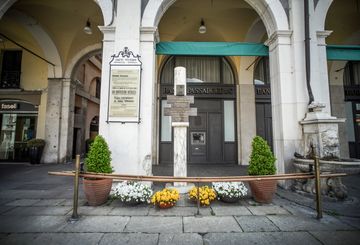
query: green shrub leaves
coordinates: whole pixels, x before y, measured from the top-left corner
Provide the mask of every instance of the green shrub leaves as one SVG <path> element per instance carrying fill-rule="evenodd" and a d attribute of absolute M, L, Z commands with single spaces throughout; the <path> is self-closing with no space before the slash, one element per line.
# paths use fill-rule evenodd
<path fill-rule="evenodd" d="M 270 148 L 267 143 L 262 137 L 258 136 L 257 136 L 253 139 L 252 144 L 252 151 L 250 156 L 250 160 L 248 170 L 249 175 L 272 175 L 276 173 L 276 169 L 275 164 L 276 159 Z"/>
<path fill-rule="evenodd" d="M 90 172 L 101 173 L 112 173 L 113 171 L 112 167 L 111 166 L 111 153 L 107 144 L 105 140 L 102 136 L 98 135 L 95 139 L 93 143 L 91 144 L 89 152 L 86 157 L 85 162 L 86 170 Z"/>

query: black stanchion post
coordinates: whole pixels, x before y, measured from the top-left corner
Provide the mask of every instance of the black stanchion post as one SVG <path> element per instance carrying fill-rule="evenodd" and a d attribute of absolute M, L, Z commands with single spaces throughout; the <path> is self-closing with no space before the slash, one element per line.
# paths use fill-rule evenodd
<path fill-rule="evenodd" d="M 198 182 L 196 183 L 197 187 L 197 214 L 195 215 L 200 216 L 200 189 L 199 191 L 200 186 L 199 188 L 200 183 Z"/>
<path fill-rule="evenodd" d="M 74 222 L 78 220 L 79 218 L 79 216 L 77 212 L 78 206 L 78 198 L 79 180 L 80 162 L 80 155 L 76 155 L 75 170 L 74 183 L 74 187 L 73 206 L 73 212 L 71 217 L 69 220 L 70 222 Z"/>
<path fill-rule="evenodd" d="M 320 173 L 319 158 L 315 152 L 314 160 L 315 174 L 315 182 L 316 200 L 316 205 L 317 215 L 317 219 L 321 219 L 322 217 L 322 205 L 321 192 Z"/>

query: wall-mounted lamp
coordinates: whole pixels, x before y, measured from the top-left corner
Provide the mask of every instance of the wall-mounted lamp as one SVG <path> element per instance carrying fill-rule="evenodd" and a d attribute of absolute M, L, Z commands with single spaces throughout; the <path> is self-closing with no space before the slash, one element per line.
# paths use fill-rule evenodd
<path fill-rule="evenodd" d="M 91 35 L 92 33 L 91 25 L 89 19 L 88 19 L 86 23 L 86 25 L 83 30 L 86 34 Z"/>
<path fill-rule="evenodd" d="M 202 34 L 206 33 L 206 29 L 207 30 L 203 19 L 201 19 L 201 23 L 198 31 L 199 31 L 200 34 Z"/>

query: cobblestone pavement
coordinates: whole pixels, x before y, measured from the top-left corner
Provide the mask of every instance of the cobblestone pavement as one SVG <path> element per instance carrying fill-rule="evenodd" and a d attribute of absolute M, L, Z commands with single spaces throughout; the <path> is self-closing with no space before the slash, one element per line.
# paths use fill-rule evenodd
<path fill-rule="evenodd" d="M 99 207 L 88 207 L 81 189 L 80 194 L 79 208 L 80 220 L 73 223 L 67 222 L 72 212 L 73 179 L 69 177 L 58 177 L 46 175 L 48 171 L 53 171 L 70 169 L 71 165 L 41 165 L 37 166 L 19 165 L 0 165 L 0 244 L 134 244 L 138 245 L 145 244 L 279 244 L 360 244 L 360 219 L 355 217 L 325 214 L 323 219 L 317 221 L 315 211 L 310 208 L 289 200 L 282 195 L 276 195 L 272 204 L 266 205 L 258 205 L 249 197 L 236 204 L 227 204 L 215 201 L 211 206 L 200 209 L 201 216 L 195 216 L 197 209 L 195 204 L 183 196 L 176 207 L 164 210 L 160 210 L 149 205 L 140 205 L 131 207 L 125 206 L 117 200 L 110 201 Z"/>

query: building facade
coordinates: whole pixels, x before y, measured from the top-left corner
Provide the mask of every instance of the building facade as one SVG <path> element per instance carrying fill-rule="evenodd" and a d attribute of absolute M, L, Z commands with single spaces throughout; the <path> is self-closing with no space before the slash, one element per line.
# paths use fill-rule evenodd
<path fill-rule="evenodd" d="M 358 1 L 322 0 L 236 0 L 209 1 L 171 0 L 97 0 L 65 1 L 54 3 L 43 1 L 7 0 L 0 7 L 0 31 L 2 43 L 2 59 L 8 56 L 7 51 L 15 50 L 13 61 L 16 65 L 18 55 L 22 57 L 20 84 L 15 90 L 3 82 L 0 97 L 4 100 L 21 98 L 24 103 L 30 102 L 34 107 L 25 120 L 30 133 L 36 126 L 36 137 L 45 138 L 48 142 L 43 162 L 60 162 L 71 157 L 73 146 L 86 138 L 74 140 L 80 119 L 76 119 L 78 105 L 89 108 L 84 101 L 78 98 L 83 93 L 77 88 L 77 73 L 83 62 L 96 54 L 102 53 L 100 111 L 98 122 L 99 132 L 109 143 L 116 172 L 134 174 L 152 174 L 152 165 L 157 164 L 171 164 L 173 136 L 169 118 L 162 113 L 167 106 L 166 95 L 173 93 L 174 68 L 181 65 L 187 69 L 188 93 L 194 95 L 199 116 L 191 117 L 188 132 L 188 162 L 196 164 L 248 164 L 252 138 L 256 135 L 262 135 L 271 146 L 277 158 L 277 171 L 281 173 L 293 171 L 292 160 L 294 153 L 307 154 L 306 139 L 301 122 L 306 118 L 311 100 L 323 104 L 322 117 L 329 119 L 346 118 L 346 122 L 339 125 L 340 156 L 359 158 L 360 127 L 359 76 L 360 11 Z M 109 64 L 125 53 L 141 62 L 139 77 L 134 73 L 138 83 L 131 91 L 138 96 L 116 97 L 113 93 L 124 93 L 113 84 L 123 82 L 114 78 L 129 71 Z M 85 35 L 83 29 L 88 19 L 94 34 Z M 89 104 L 99 100 L 84 95 Z M 129 105 L 136 107 L 132 114 L 128 114 Z M 306 60 L 306 47 L 309 47 L 310 59 Z M 24 47 L 32 51 L 43 59 L 30 54 Z M 308 3 L 308 16 L 305 12 L 304 3 Z M 8 69 L 2 62 L 2 74 Z M 310 26 L 307 32 L 306 18 Z M 309 40 L 309 45 L 305 46 L 305 39 Z M 1 111 L 4 119 L 7 112 Z M 32 118 L 37 115 L 36 124 Z"/>

